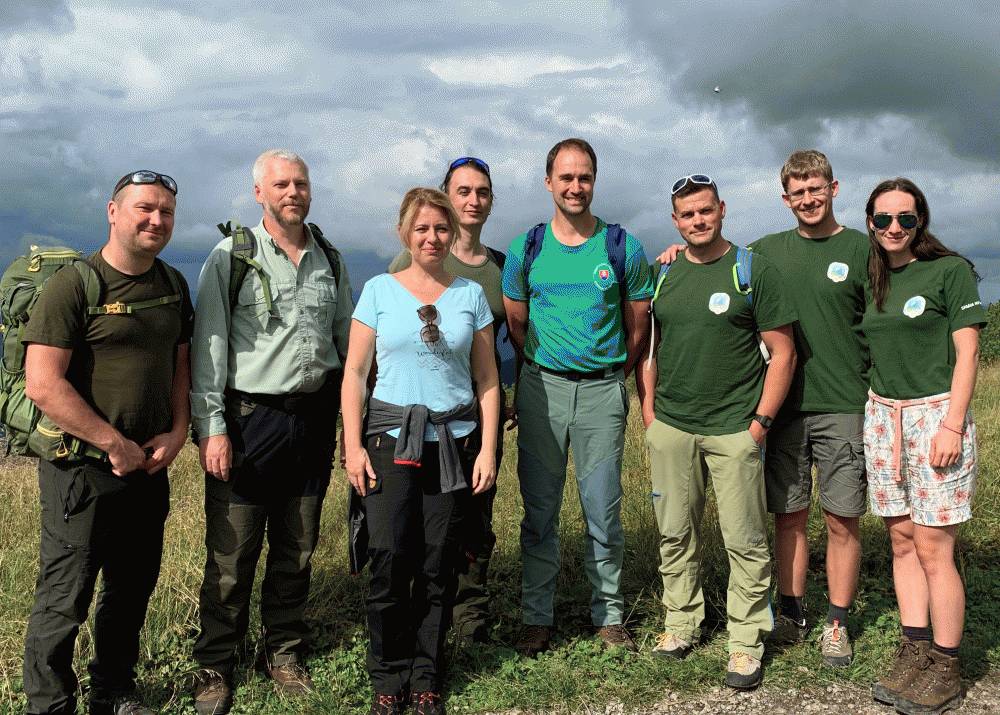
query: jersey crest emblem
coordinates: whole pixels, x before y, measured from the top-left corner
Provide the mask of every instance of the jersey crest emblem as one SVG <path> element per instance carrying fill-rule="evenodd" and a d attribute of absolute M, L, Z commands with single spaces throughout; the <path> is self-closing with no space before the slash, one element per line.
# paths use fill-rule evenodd
<path fill-rule="evenodd" d="M 926 299 L 922 296 L 916 295 L 907 300 L 903 307 L 902 311 L 904 315 L 912 319 L 921 315 L 925 312 L 926 306 Z"/>
<path fill-rule="evenodd" d="M 711 295 L 708 306 L 710 311 L 718 315 L 725 313 L 728 309 L 730 305 L 730 297 L 728 293 L 718 292 Z"/>
<path fill-rule="evenodd" d="M 601 263 L 595 267 L 593 275 L 595 285 L 602 290 L 606 290 L 612 286 L 615 282 L 615 276 L 611 265 L 607 263 Z"/>
<path fill-rule="evenodd" d="M 843 282 L 848 277 L 849 267 L 845 263 L 839 262 L 831 262 L 828 267 L 827 278 L 833 282 Z"/>

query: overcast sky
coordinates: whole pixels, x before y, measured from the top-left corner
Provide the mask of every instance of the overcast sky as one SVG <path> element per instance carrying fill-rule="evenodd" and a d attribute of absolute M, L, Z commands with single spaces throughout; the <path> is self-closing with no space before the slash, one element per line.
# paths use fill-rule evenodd
<path fill-rule="evenodd" d="M 313 182 L 312 219 L 345 251 L 356 284 L 400 248 L 393 230 L 400 198 L 412 185 L 437 185 L 450 159 L 470 153 L 490 162 L 497 201 L 483 239 L 504 250 L 516 233 L 551 215 L 551 200 L 543 185 L 545 153 L 557 140 L 574 135 L 589 139 L 599 154 L 594 212 L 635 232 L 650 255 L 679 238 L 669 219 L 669 187 L 677 176 L 701 171 L 715 177 L 728 207 L 725 235 L 739 244 L 793 224 L 780 199 L 779 167 L 791 149 L 814 146 L 829 155 L 842 188 L 835 207 L 841 223 L 862 229 L 864 201 L 877 181 L 900 174 L 914 179 L 928 194 L 935 231 L 946 244 L 972 257 L 983 276 L 983 298 L 1000 299 L 1000 62 L 997 49 L 1000 21 L 994 3 L 747 2 L 735 11 L 731 2 L 490 2 L 450 3 L 272 2 L 33 0 L 29 3 L 0 2 L 0 259 L 4 264 L 32 242 L 59 242 L 94 249 L 106 238 L 105 202 L 116 178 L 134 168 L 150 168 L 175 176 L 180 186 L 176 228 L 165 256 L 192 277 L 219 236 L 214 225 L 231 217 L 255 224 L 261 214 L 252 197 L 251 161 L 266 147 L 288 147 L 308 160 Z"/>

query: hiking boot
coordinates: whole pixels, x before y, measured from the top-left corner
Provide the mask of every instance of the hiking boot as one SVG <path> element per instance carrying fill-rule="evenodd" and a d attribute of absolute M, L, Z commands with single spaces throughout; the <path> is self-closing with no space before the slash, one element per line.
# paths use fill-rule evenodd
<path fill-rule="evenodd" d="M 666 631 L 657 636 L 655 645 L 652 649 L 653 654 L 661 657 L 677 659 L 679 660 L 684 658 L 691 652 L 692 644 L 678 637 L 673 633 Z"/>
<path fill-rule="evenodd" d="M 820 639 L 821 643 L 821 652 L 824 662 L 831 667 L 845 667 L 851 664 L 853 653 L 852 647 L 846 626 L 842 626 L 836 618 L 833 623 L 824 625 Z"/>
<path fill-rule="evenodd" d="M 227 678 L 213 669 L 203 668 L 195 673 L 195 684 L 193 693 L 195 708 L 199 715 L 223 715 L 230 712 L 233 702 L 233 692 Z"/>
<path fill-rule="evenodd" d="M 289 662 L 271 667 L 268 672 L 279 691 L 286 695 L 296 697 L 308 695 L 313 692 L 314 688 L 313 682 L 307 670 L 297 662 Z"/>
<path fill-rule="evenodd" d="M 401 695 L 391 695 L 379 693 L 375 693 L 369 711 L 369 715 L 402 715 L 406 709 L 404 700 Z"/>
<path fill-rule="evenodd" d="M 922 661 L 916 675 L 904 689 L 898 694 L 895 705 L 897 711 L 906 715 L 940 713 L 959 707 L 964 699 L 964 691 L 961 679 L 958 658 L 940 653 L 931 647 Z"/>
<path fill-rule="evenodd" d="M 779 614 L 774 619 L 773 627 L 768 639 L 771 643 L 778 644 L 793 644 L 802 642 L 806 639 L 809 630 L 806 624 L 806 620 L 797 621 L 790 617 L 783 614 Z"/>
<path fill-rule="evenodd" d="M 550 644 L 552 632 L 551 626 L 539 625 L 525 625 L 522 629 L 515 646 L 515 650 L 524 656 L 529 657 L 534 657 L 550 648 Z"/>
<path fill-rule="evenodd" d="M 411 693 L 410 700 L 410 706 L 414 715 L 445 715 L 445 708 L 440 693 L 433 691 L 420 691 Z"/>
<path fill-rule="evenodd" d="M 725 683 L 729 687 L 737 689 L 753 689 L 760 685 L 762 678 L 762 672 L 761 661 L 744 652 L 733 652 L 729 658 Z"/>
<path fill-rule="evenodd" d="M 607 647 L 618 647 L 623 648 L 631 652 L 638 652 L 638 647 L 628 630 L 623 624 L 613 624 L 600 627 L 596 630 L 596 635 L 603 643 Z"/>
<path fill-rule="evenodd" d="M 88 711 L 92 715 L 156 715 L 156 711 L 141 704 L 134 694 L 113 697 L 97 695 L 89 698 Z"/>
<path fill-rule="evenodd" d="M 921 670 L 921 662 L 927 658 L 927 653 L 930 647 L 930 642 L 925 640 L 911 641 L 904 635 L 895 654 L 895 659 L 889 673 L 872 685 L 872 695 L 875 700 L 884 704 L 895 705 L 899 694 L 905 689 Z"/>

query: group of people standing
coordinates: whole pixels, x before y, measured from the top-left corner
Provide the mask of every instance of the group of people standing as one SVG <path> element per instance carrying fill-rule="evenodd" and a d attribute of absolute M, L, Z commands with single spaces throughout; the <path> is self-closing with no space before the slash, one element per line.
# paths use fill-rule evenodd
<path fill-rule="evenodd" d="M 522 500 L 522 629 L 514 646 L 531 657 L 551 647 L 559 557 L 559 516 L 571 446 L 586 529 L 584 555 L 594 633 L 607 646 L 638 650 L 625 622 L 621 466 L 629 399 L 624 380 L 634 371 L 652 470 L 652 505 L 658 527 L 665 621 L 652 653 L 681 659 L 699 644 L 705 611 L 700 575 L 702 518 L 711 477 L 729 564 L 727 686 L 750 689 L 761 683 L 764 643 L 803 641 L 811 631 L 803 604 L 808 558 L 806 529 L 814 473 L 827 528 L 828 613 L 819 646 L 829 666 L 846 666 L 854 655 L 846 624 L 857 586 L 861 549 L 858 520 L 869 506 L 888 526 L 903 633 L 895 661 L 873 695 L 903 712 L 940 712 L 963 699 L 957 656 L 963 628 L 964 590 L 952 559 L 957 526 L 970 518 L 976 471 L 975 432 L 969 407 L 975 381 L 978 331 L 986 322 L 971 264 L 936 241 L 925 196 L 902 177 L 877 185 L 866 206 L 867 235 L 841 226 L 832 212 L 838 186 L 827 158 L 815 150 L 793 152 L 781 170 L 782 198 L 798 226 L 739 248 L 722 237 L 726 206 L 712 177 L 685 175 L 671 186 L 671 217 L 684 243 L 666 250 L 651 268 L 637 238 L 591 213 L 598 158 L 588 142 L 572 137 L 552 147 L 543 180 L 554 201 L 554 216 L 514 240 L 506 256 L 480 241 L 494 198 L 489 165 L 474 156 L 452 161 L 440 187 L 409 190 L 398 213 L 402 250 L 385 273 L 367 281 L 354 307 L 344 259 L 308 217 L 312 191 L 306 163 L 291 151 L 269 150 L 253 164 L 254 192 L 264 217 L 253 229 L 229 225 L 201 271 L 196 317 L 182 277 L 156 257 L 171 238 L 177 185 L 170 177 L 146 170 L 123 176 L 108 201 L 109 243 L 88 259 L 104 283 L 104 300 L 134 303 L 179 294 L 148 309 L 88 316 L 79 272 L 59 270 L 42 293 L 25 335 L 27 394 L 53 423 L 94 449 L 69 460 L 39 463 L 42 527 L 40 573 L 26 641 L 24 686 L 31 714 L 76 712 L 72 644 L 88 611 L 98 572 L 103 573 L 90 674 L 91 713 L 150 714 L 134 694 L 138 635 L 157 576 L 169 498 L 166 471 L 193 427 L 205 476 L 206 562 L 201 597 L 194 707 L 204 715 L 230 711 L 237 648 L 247 634 L 252 584 L 266 534 L 269 548 L 261 590 L 262 666 L 282 693 L 301 696 L 315 687 L 303 661 L 309 634 L 303 615 L 336 441 L 335 415 L 343 405 L 342 459 L 352 488 L 351 542 L 371 572 L 366 603 L 373 715 L 442 714 L 443 647 L 449 627 L 469 642 L 489 641 L 487 572 L 495 541 L 492 513 L 505 424 L 518 428 L 517 472 Z M 509 407 L 499 381 L 498 330 L 505 324 L 517 355 L 516 396 Z M 779 613 L 772 613 L 767 513 L 774 513 Z"/>

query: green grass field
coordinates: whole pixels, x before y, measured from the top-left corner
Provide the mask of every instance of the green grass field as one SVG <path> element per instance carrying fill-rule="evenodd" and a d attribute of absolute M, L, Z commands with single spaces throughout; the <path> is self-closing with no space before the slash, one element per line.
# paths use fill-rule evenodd
<path fill-rule="evenodd" d="M 644 649 L 640 654 L 601 650 L 589 635 L 589 588 L 582 570 L 582 521 L 571 469 L 562 516 L 562 563 L 556 608 L 560 621 L 555 650 L 535 660 L 520 659 L 510 647 L 519 624 L 520 570 L 518 528 L 521 510 L 513 459 L 505 461 L 500 477 L 495 522 L 498 544 L 491 571 L 496 646 L 449 647 L 448 706 L 451 712 L 557 707 L 572 710 L 619 700 L 633 706 L 660 700 L 666 689 L 693 693 L 720 685 L 725 665 L 724 605 L 727 571 L 713 503 L 709 505 L 704 565 L 710 638 L 684 662 L 663 662 L 647 654 L 661 623 L 655 525 L 649 499 L 648 463 L 637 407 L 634 403 L 627 435 L 624 471 L 626 548 L 624 584 L 631 625 Z M 316 556 L 309 613 L 316 634 L 309 663 L 318 688 L 308 700 L 292 703 L 277 697 L 270 682 L 253 669 L 259 623 L 254 613 L 239 672 L 236 713 L 363 713 L 371 697 L 364 665 L 366 633 L 362 606 L 366 579 L 348 575 L 345 539 L 346 479 L 338 470 L 326 502 L 323 537 Z M 185 676 L 195 665 L 189 658 L 197 627 L 197 597 L 203 566 L 203 481 L 193 446 L 185 448 L 172 471 L 172 503 L 162 570 L 143 633 L 139 683 L 145 702 L 170 713 L 194 713 Z M 967 626 L 962 655 L 966 677 L 975 679 L 1000 666 L 1000 623 L 994 610 L 1000 599 L 1000 441 L 1000 367 L 982 369 L 975 402 L 981 461 L 974 520 L 962 529 L 957 561 L 968 590 Z M 765 683 L 800 686 L 841 682 L 869 683 L 886 664 L 897 642 L 898 622 L 890 578 L 888 540 L 880 520 L 869 516 L 862 521 L 864 550 L 859 594 L 850 623 L 857 655 L 851 668 L 835 672 L 822 666 L 816 646 L 806 644 L 767 653 Z M 0 501 L 6 506 L 0 524 L 0 693 L 0 712 L 22 712 L 21 663 L 24 631 L 37 570 L 37 484 L 33 462 L 9 459 L 0 462 Z M 810 526 L 812 541 L 808 604 L 813 622 L 825 615 L 823 522 L 814 513 Z M 77 667 L 86 686 L 85 664 L 91 652 L 91 632 L 85 625 L 77 644 Z M 515 454 L 513 435 L 508 435 L 508 455 Z"/>

